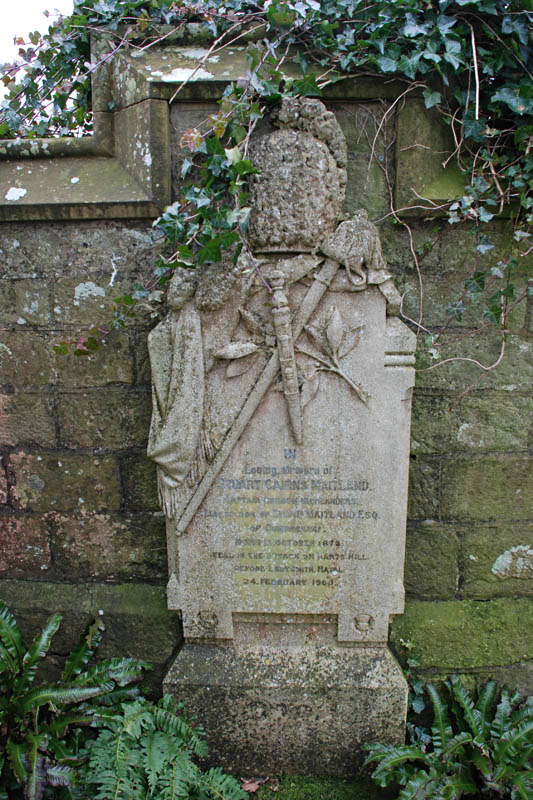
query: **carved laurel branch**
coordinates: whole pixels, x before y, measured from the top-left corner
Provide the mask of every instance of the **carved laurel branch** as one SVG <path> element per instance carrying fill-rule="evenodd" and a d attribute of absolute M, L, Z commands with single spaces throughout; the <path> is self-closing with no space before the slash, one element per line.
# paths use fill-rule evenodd
<path fill-rule="evenodd" d="M 226 378 L 236 377 L 245 373 L 253 366 L 259 356 L 259 351 L 266 346 L 272 348 L 275 343 L 275 334 L 273 326 L 266 324 L 258 315 L 241 308 L 239 308 L 241 319 L 248 331 L 252 336 L 251 340 L 230 342 L 216 353 L 216 357 L 230 362 L 226 369 Z"/>
<path fill-rule="evenodd" d="M 366 404 L 368 400 L 368 396 L 361 387 L 350 378 L 341 367 L 340 361 L 359 343 L 362 326 L 346 326 L 338 309 L 333 305 L 330 316 L 321 330 L 312 325 L 305 326 L 305 331 L 314 348 L 310 348 L 297 344 L 295 350 L 313 359 L 316 365 L 311 374 L 306 377 L 302 389 L 302 408 L 316 396 L 319 389 L 321 373 L 328 372 L 333 373 L 344 379 L 362 402 Z"/>

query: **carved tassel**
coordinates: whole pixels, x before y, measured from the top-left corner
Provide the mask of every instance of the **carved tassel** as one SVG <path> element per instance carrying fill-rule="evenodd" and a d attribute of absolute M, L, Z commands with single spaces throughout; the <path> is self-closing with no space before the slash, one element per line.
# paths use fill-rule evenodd
<path fill-rule="evenodd" d="M 273 296 L 274 306 L 272 310 L 273 321 L 277 340 L 279 359 L 284 391 L 290 420 L 296 443 L 302 444 L 302 423 L 300 397 L 298 385 L 297 370 L 295 357 L 289 305 L 284 289 L 285 277 L 282 271 L 276 270 L 270 276 L 270 281 L 274 292 Z"/>

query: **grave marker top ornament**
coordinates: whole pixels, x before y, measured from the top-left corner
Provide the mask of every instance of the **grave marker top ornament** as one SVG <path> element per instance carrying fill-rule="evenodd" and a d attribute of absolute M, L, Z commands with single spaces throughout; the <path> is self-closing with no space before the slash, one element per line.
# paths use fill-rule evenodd
<path fill-rule="evenodd" d="M 346 179 L 346 142 L 335 117 L 318 99 L 284 99 L 274 124 L 251 144 L 251 160 L 261 172 L 251 180 L 249 244 L 234 266 L 229 260 L 190 271 L 176 269 L 169 288 L 169 315 L 150 333 L 149 346 L 153 380 L 153 415 L 147 454 L 157 463 L 160 500 L 167 519 L 169 563 L 168 607 L 181 612 L 186 643 L 167 678 L 167 688 L 189 699 L 209 733 L 213 703 L 241 707 L 241 720 L 254 719 L 254 703 L 264 707 L 273 683 L 294 698 L 295 685 L 307 698 L 314 679 L 309 675 L 309 655 L 324 657 L 331 685 L 344 697 L 346 675 L 357 674 L 347 707 L 352 708 L 357 691 L 374 691 L 372 707 L 357 724 L 357 712 L 352 713 L 352 745 L 341 730 L 320 770 L 351 771 L 356 743 L 376 737 L 387 718 L 389 740 L 399 739 L 405 711 L 406 686 L 386 647 L 390 616 L 403 610 L 403 575 L 410 413 L 415 337 L 398 318 L 399 298 L 383 259 L 378 232 L 363 210 L 344 220 L 341 215 Z M 285 720 L 284 756 L 279 755 L 279 733 L 265 750 L 265 730 L 275 731 L 276 711 L 257 742 L 245 723 L 229 727 L 222 750 L 214 740 L 214 753 L 230 768 L 237 765 L 241 749 L 255 769 L 291 769 L 291 741 L 296 768 L 314 770 L 312 748 L 296 756 L 294 741 L 301 739 L 301 708 L 294 728 Z M 257 674 L 258 661 L 278 664 L 262 679 Z M 245 702 L 254 664 L 253 702 Z"/>

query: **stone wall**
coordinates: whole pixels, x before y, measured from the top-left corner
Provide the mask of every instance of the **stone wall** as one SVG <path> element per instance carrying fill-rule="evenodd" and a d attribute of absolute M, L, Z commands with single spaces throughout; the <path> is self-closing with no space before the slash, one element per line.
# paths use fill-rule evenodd
<path fill-rule="evenodd" d="M 96 168 L 81 151 L 69 166 L 64 153 L 45 162 L 54 200 L 49 205 L 28 195 L 18 209 L 2 199 L 18 174 L 34 178 L 44 154 L 37 146 L 32 159 L 15 146 L 0 165 L 2 224 L 0 230 L 0 538 L 0 596 L 9 604 L 29 636 L 51 612 L 62 611 L 66 619 L 53 647 L 58 654 L 65 653 L 88 616 L 103 612 L 108 626 L 101 653 L 137 655 L 155 664 L 154 681 L 159 680 L 180 642 L 179 619 L 165 608 L 166 554 L 164 519 L 158 507 L 154 467 L 145 456 L 151 405 L 146 339 L 149 322 L 141 316 L 90 357 L 58 356 L 52 344 L 109 318 L 109 302 L 150 272 L 154 256 L 150 222 L 171 195 L 136 172 L 135 125 L 157 127 L 143 138 L 144 167 L 158 155 L 158 171 L 166 158 L 170 177 L 179 171 L 178 135 L 211 111 L 215 88 L 199 87 L 171 110 L 169 131 L 157 138 L 166 94 L 135 96 L 116 113 L 124 115 L 114 134 L 128 139 L 109 146 L 100 192 L 89 209 L 77 181 L 75 201 L 67 196 L 72 178 Z M 402 657 L 402 640 L 410 640 L 424 676 L 455 672 L 496 676 L 533 693 L 533 539 L 530 522 L 531 475 L 528 449 L 531 445 L 531 310 L 524 302 L 513 314 L 504 362 L 466 395 L 461 394 L 480 373 L 472 363 L 457 360 L 427 372 L 428 360 L 422 352 L 414 400 L 409 520 L 406 567 L 407 611 L 392 624 L 391 644 Z M 440 197 L 451 189 L 439 186 L 440 157 L 420 161 L 420 150 L 410 146 L 443 135 L 417 99 L 391 115 L 377 143 L 376 160 L 368 170 L 370 150 L 384 106 L 395 96 L 390 84 L 378 87 L 360 83 L 329 99 L 347 136 L 349 151 L 348 212 L 363 205 L 375 221 L 385 216 L 389 208 L 387 182 L 380 161 L 396 179 L 396 198 L 406 197 L 412 185 L 425 187 L 427 196 Z M 424 325 L 442 325 L 447 304 L 460 296 L 466 264 L 475 264 L 475 243 L 466 226 L 452 226 L 424 260 Z M 418 279 L 412 264 L 407 231 L 387 218 L 379 224 L 384 252 L 401 293 L 405 293 L 404 313 L 411 318 L 418 314 Z M 497 357 L 500 342 L 489 330 L 449 346 L 446 356 L 467 355 L 488 364 Z M 411 218 L 415 247 L 423 243 L 436 223 Z M 500 252 L 508 242 L 508 222 L 494 223 L 490 236 Z M 116 177 L 120 168 L 131 178 L 131 188 L 117 193 Z M 455 332 L 467 334 L 478 324 L 467 315 Z M 495 263 L 494 250 L 484 260 Z"/>

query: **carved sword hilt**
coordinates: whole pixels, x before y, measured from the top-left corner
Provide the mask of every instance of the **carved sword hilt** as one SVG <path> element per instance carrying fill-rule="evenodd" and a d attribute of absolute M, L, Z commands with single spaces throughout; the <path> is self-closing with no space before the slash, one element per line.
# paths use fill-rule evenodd
<path fill-rule="evenodd" d="M 285 276 L 281 270 L 275 270 L 269 276 L 273 294 L 272 298 L 273 304 L 272 313 L 278 348 L 279 360 L 285 397 L 286 399 L 289 417 L 294 436 L 297 444 L 302 444 L 302 423 L 301 408 L 291 320 L 291 314 L 285 290 Z"/>

